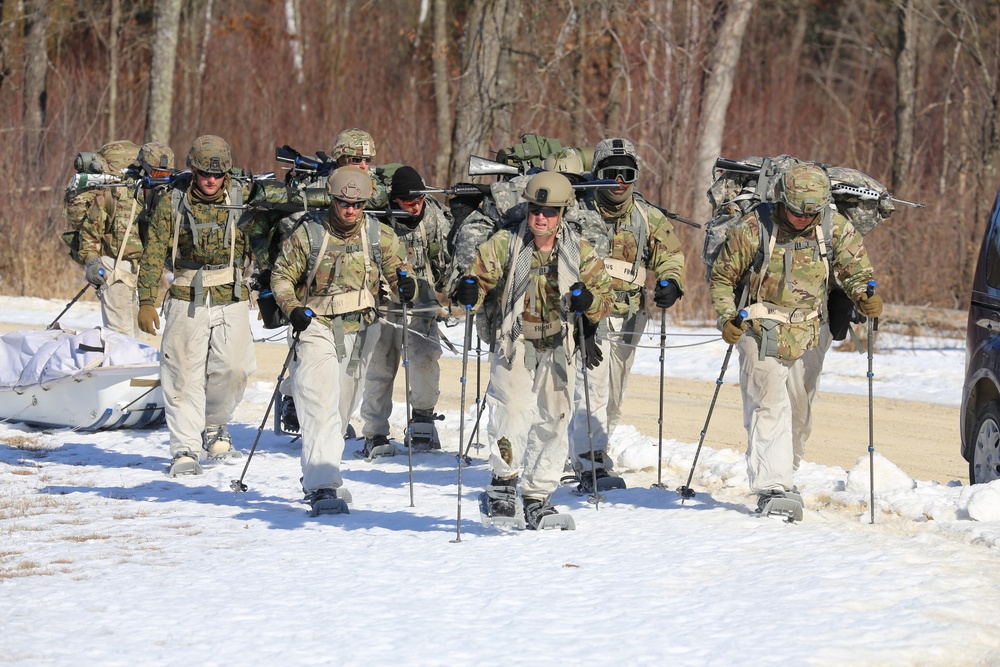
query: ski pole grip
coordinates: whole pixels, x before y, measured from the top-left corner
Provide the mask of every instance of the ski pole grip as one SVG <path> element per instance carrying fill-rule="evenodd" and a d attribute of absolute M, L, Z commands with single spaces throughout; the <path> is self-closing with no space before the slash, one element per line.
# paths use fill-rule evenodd
<path fill-rule="evenodd" d="M 103 277 L 105 275 L 105 271 L 104 268 L 99 268 L 98 271 L 98 275 Z"/>
<path fill-rule="evenodd" d="M 662 287 L 666 287 L 670 280 L 666 279 L 661 279 L 663 280 L 658 281 L 658 286 Z"/>
<path fill-rule="evenodd" d="M 470 276 L 465 276 L 462 280 L 462 282 L 468 285 L 474 285 L 476 282 L 476 280 Z M 472 304 L 465 304 L 466 311 L 471 311 Z"/>
<path fill-rule="evenodd" d="M 734 318 L 734 323 L 738 328 L 742 324 L 745 318 L 749 316 L 746 310 L 740 310 L 735 319 Z"/>
<path fill-rule="evenodd" d="M 876 286 L 877 286 L 877 282 L 873 280 L 868 282 L 866 290 L 866 294 L 869 298 L 874 295 Z"/>
<path fill-rule="evenodd" d="M 305 310 L 305 314 L 309 317 L 311 318 L 314 317 L 314 313 L 311 309 L 307 308 Z"/>

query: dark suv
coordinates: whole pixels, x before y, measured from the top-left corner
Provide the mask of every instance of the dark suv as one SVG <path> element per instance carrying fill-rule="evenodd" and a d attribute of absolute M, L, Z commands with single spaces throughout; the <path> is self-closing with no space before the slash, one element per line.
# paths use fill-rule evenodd
<path fill-rule="evenodd" d="M 970 482 L 974 484 L 989 482 L 1000 478 L 1000 193 L 998 193 L 982 245 L 973 282 L 967 327 L 966 374 L 963 389 L 961 416 L 962 456 L 969 462 Z"/>

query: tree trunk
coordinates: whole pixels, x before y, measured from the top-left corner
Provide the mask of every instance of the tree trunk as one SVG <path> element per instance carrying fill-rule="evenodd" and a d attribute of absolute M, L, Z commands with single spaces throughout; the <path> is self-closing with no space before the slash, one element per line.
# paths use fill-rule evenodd
<path fill-rule="evenodd" d="M 303 61 L 304 57 L 299 35 L 296 19 L 297 15 L 294 0 L 285 0 L 284 6 L 286 23 L 286 31 L 292 56 L 292 64 L 297 85 L 299 89 L 300 111 L 303 119 L 305 119 L 307 111 L 306 101 L 304 67 Z"/>
<path fill-rule="evenodd" d="M 743 38 L 755 0 L 730 0 L 711 58 L 700 115 L 700 134 L 694 168 L 694 187 L 700 191 L 708 188 L 711 183 L 715 160 L 720 154 L 725 126 L 726 113 L 728 109 Z M 710 214 L 710 205 L 706 198 L 700 197 L 694 203 L 695 220 L 707 219 Z"/>
<path fill-rule="evenodd" d="M 451 183 L 462 178 L 465 170 L 464 160 L 471 154 L 483 155 L 489 147 L 500 113 L 512 103 L 509 94 L 510 79 L 504 75 L 504 58 L 519 27 L 523 0 L 473 0 L 467 19 L 461 59 L 462 64 L 452 145 L 454 150 L 449 169 Z"/>
<path fill-rule="evenodd" d="M 434 0 L 433 13 L 433 39 L 434 43 L 432 56 L 434 97 L 435 101 L 437 153 L 434 165 L 434 182 L 439 183 L 450 182 L 448 170 L 452 154 L 451 149 L 452 123 L 449 87 L 448 56 L 447 0 Z"/>
<path fill-rule="evenodd" d="M 48 65 L 47 46 L 49 5 L 47 0 L 24 0 L 25 25 L 24 32 L 24 52 L 23 103 L 22 119 L 25 142 L 25 157 L 28 164 L 40 166 L 44 161 L 42 150 L 45 129 L 47 74 Z"/>
<path fill-rule="evenodd" d="M 915 0 L 904 0 L 897 11 L 897 30 L 896 79 L 896 138 L 893 157 L 891 188 L 893 192 L 898 191 L 908 179 L 913 156 L 915 117 L 917 56 L 916 51 L 918 43 L 918 20 L 916 16 Z"/>
<path fill-rule="evenodd" d="M 112 0 L 108 48 L 109 52 L 109 91 L 108 114 L 108 141 L 117 139 L 116 114 L 118 81 L 120 65 L 118 43 L 119 29 L 121 22 L 121 0 Z"/>
<path fill-rule="evenodd" d="M 170 145 L 173 87 L 181 5 L 181 0 L 160 0 L 155 4 L 154 15 L 155 31 L 152 48 L 152 58 L 150 72 L 150 85 L 144 142 L 154 141 Z M 206 30 L 210 30 L 210 26 L 206 26 Z"/>

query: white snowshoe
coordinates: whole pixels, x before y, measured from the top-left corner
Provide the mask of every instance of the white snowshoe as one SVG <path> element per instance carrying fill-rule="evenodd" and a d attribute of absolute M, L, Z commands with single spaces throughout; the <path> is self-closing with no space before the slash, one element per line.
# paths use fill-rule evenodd
<path fill-rule="evenodd" d="M 202 432 L 203 444 L 203 448 L 206 453 L 206 458 L 214 460 L 237 459 L 242 458 L 243 453 L 233 447 L 232 440 L 226 425 L 220 426 L 209 426 Z"/>
<path fill-rule="evenodd" d="M 486 491 L 479 494 L 480 509 L 482 525 L 487 528 L 491 526 L 502 527 L 514 527 L 523 530 L 526 526 L 525 518 L 522 509 L 522 505 L 518 501 L 515 480 L 509 480 L 509 483 L 492 483 L 486 487 Z M 494 478 L 494 482 L 500 481 Z"/>
<path fill-rule="evenodd" d="M 310 505 L 309 516 L 314 517 L 324 514 L 346 514 L 350 513 L 348 503 L 352 501 L 352 497 L 346 489 L 342 487 L 341 489 L 333 489 L 323 488 L 311 493 L 306 496 L 306 500 Z"/>
<path fill-rule="evenodd" d="M 803 520 L 803 509 L 804 505 L 800 494 L 794 491 L 772 490 L 766 493 L 759 493 L 756 513 L 763 517 L 775 515 L 784 518 L 786 522 L 791 523 Z"/>
<path fill-rule="evenodd" d="M 383 434 L 365 437 L 363 449 L 355 451 L 355 457 L 363 459 L 368 462 L 373 462 L 376 458 L 387 457 L 391 457 L 400 454 L 400 450 L 396 445 L 389 441 L 388 437 Z"/>
<path fill-rule="evenodd" d="M 575 522 L 569 514 L 561 514 L 549 503 L 547 499 L 525 498 L 523 510 L 527 527 L 532 530 L 542 530 L 558 528 L 562 530 L 575 530 Z"/>
<path fill-rule="evenodd" d="M 180 452 L 174 456 L 167 473 L 171 477 L 175 477 L 183 475 L 200 475 L 204 472 L 196 455 L 191 452 Z"/>

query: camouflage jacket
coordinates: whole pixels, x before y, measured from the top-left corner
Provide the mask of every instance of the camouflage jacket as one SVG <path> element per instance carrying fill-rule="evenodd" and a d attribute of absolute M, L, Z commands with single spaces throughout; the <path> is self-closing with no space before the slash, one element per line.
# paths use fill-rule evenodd
<path fill-rule="evenodd" d="M 197 196 L 191 197 L 195 187 L 193 182 L 184 193 L 181 206 L 185 211 L 180 217 L 177 254 L 178 261 L 212 267 L 227 267 L 230 261 L 230 238 L 228 234 L 230 211 L 199 200 Z M 177 214 L 174 210 L 172 193 L 168 192 L 159 199 L 150 217 L 145 248 L 140 264 L 138 283 L 138 297 L 141 305 L 153 305 L 157 299 L 159 282 L 163 269 L 174 270 L 171 261 L 175 231 L 174 224 Z M 249 289 L 244 287 L 237 292 L 235 282 L 206 288 L 206 292 L 211 294 L 211 303 L 220 304 L 248 300 Z M 230 232 L 236 234 L 234 261 L 235 269 L 241 270 L 250 253 L 247 238 L 236 226 L 235 219 Z M 186 301 L 194 301 L 194 287 L 171 285 L 170 297 Z M 223 187 L 229 187 L 230 198 L 235 188 L 241 188 L 244 201 L 248 188 L 237 181 L 228 179 Z M 197 237 L 192 227 L 192 218 L 197 230 Z"/>
<path fill-rule="evenodd" d="M 305 224 L 300 224 L 283 242 L 271 274 L 271 287 L 278 305 L 284 313 L 289 314 L 296 308 L 323 298 L 364 290 L 370 291 L 374 303 L 378 302 L 380 278 L 386 280 L 392 290 L 396 291 L 397 269 L 412 270 L 405 260 L 403 248 L 393 230 L 367 214 L 353 234 L 345 238 L 330 230 L 328 210 L 309 215 L 324 226 L 329 235 L 326 250 L 318 261 L 314 281 L 307 288 L 305 284 L 309 273 L 310 240 Z M 377 225 L 381 264 L 366 272 L 366 263 L 370 263 L 374 254 L 365 255 L 364 249 L 369 238 L 369 225 Z M 343 331 L 348 332 L 358 331 L 363 323 L 370 324 L 378 317 L 373 308 L 366 308 L 356 317 L 343 317 Z M 334 317 L 317 315 L 316 319 L 329 328 L 333 328 Z"/>
<path fill-rule="evenodd" d="M 561 321 L 560 300 L 565 295 L 560 294 L 557 271 L 558 265 L 558 253 L 555 247 L 551 252 L 545 253 L 535 249 L 531 258 L 531 271 L 524 297 L 523 322 L 544 324 Z M 487 294 L 494 290 L 500 292 L 513 269 L 509 263 L 513 232 L 506 228 L 496 233 L 482 245 L 472 262 L 468 274 L 476 277 L 479 282 L 479 297 L 476 307 L 482 304 Z M 611 281 L 593 247 L 586 240 L 580 240 L 580 255 L 579 279 L 594 295 L 593 303 L 584 314 L 591 322 L 599 322 L 609 314 L 612 302 Z M 544 267 L 551 267 L 548 272 L 538 271 Z M 503 299 L 498 293 L 497 300 Z"/>
<path fill-rule="evenodd" d="M 630 206 L 617 214 L 601 207 L 595 196 L 591 195 L 585 199 L 584 205 L 601 215 L 608 239 L 608 250 L 602 257 L 605 261 L 605 267 L 612 276 L 612 287 L 615 293 L 615 301 L 612 311 L 615 315 L 626 316 L 644 307 L 646 272 L 651 273 L 654 281 L 673 280 L 684 293 L 684 257 L 679 240 L 670 221 L 656 208 L 646 203 L 640 196 L 634 195 Z M 629 279 L 625 276 L 634 272 L 636 277 Z M 640 253 L 639 242 L 644 246 Z"/>
<path fill-rule="evenodd" d="M 438 201 L 430 197 L 425 197 L 423 216 L 418 225 L 411 227 L 406 223 L 408 219 L 392 218 L 390 226 L 398 237 L 407 261 L 412 267 L 413 274 L 418 284 L 418 292 L 414 301 L 417 306 L 438 305 L 434 290 L 444 284 L 451 261 L 450 255 L 447 245 L 447 239 L 451 231 L 451 216 Z"/>
<path fill-rule="evenodd" d="M 793 361 L 818 343 L 820 323 L 826 318 L 826 302 L 830 272 L 841 282 L 846 293 L 856 302 L 872 277 L 872 267 L 863 244 L 863 237 L 846 218 L 838 213 L 833 213 L 829 271 L 818 251 L 817 232 L 821 215 L 809 228 L 797 233 L 777 220 L 781 214 L 777 206 L 773 212 L 775 246 L 765 267 L 750 277 L 748 304 L 767 303 L 789 310 L 796 309 L 800 321 L 768 323 L 767 318 L 754 319 L 751 324 L 756 335 L 761 336 L 762 327 L 774 329 L 777 343 L 776 358 Z M 732 229 L 711 270 L 710 293 L 720 328 L 737 314 L 737 289 L 742 276 L 751 266 L 760 245 L 760 222 L 756 212 L 750 212 Z"/>
<path fill-rule="evenodd" d="M 66 203 L 66 218 L 72 228 L 80 231 L 80 259 L 84 264 L 91 259 L 102 256 L 117 258 L 124 239 L 125 247 L 122 259 L 137 262 L 143 254 L 143 246 L 140 235 L 140 219 L 144 209 L 143 192 L 130 188 L 110 188 L 85 191 L 70 198 Z M 125 240 L 125 232 L 129 224 L 130 214 L 132 226 Z"/>

